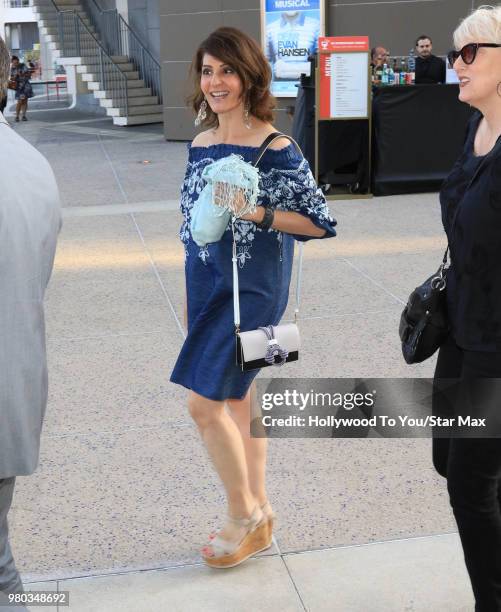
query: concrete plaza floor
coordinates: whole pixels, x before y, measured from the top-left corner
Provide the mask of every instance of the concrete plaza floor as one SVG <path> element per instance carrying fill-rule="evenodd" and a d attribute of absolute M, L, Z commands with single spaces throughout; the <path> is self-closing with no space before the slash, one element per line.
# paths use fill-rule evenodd
<path fill-rule="evenodd" d="M 164 142 L 160 125 L 117 129 L 104 119 L 51 108 L 31 111 L 28 122 L 13 125 L 15 129 L 47 157 L 56 173 L 64 205 L 64 222 L 46 307 L 50 382 L 50 398 L 43 435 L 40 466 L 35 476 L 19 478 L 10 519 L 12 546 L 27 588 L 70 591 L 70 611 L 248 611 L 289 610 L 356 612 L 401 611 L 454 612 L 472 610 L 473 601 L 444 481 L 432 469 L 430 439 L 271 439 L 269 447 L 269 495 L 278 516 L 274 548 L 238 568 L 219 573 L 202 565 L 198 551 L 210 531 L 224 520 L 224 496 L 186 409 L 185 391 L 169 383 L 169 374 L 182 344 L 183 252 L 177 234 L 180 223 L 177 196 L 184 171 L 186 144 Z M 310 242 L 305 249 L 301 361 L 286 368 L 288 377 L 425 377 L 433 375 L 433 360 L 411 369 L 401 358 L 397 331 L 400 312 L 410 290 L 437 266 L 444 243 L 436 194 L 332 202 L 331 209 L 338 222 L 338 239 Z"/>

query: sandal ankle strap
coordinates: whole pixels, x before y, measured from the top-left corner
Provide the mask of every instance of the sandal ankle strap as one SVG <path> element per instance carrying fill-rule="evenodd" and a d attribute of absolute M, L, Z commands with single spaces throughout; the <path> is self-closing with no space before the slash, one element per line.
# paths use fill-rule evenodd
<path fill-rule="evenodd" d="M 275 514 L 272 509 L 271 505 L 269 501 L 267 501 L 259 507 L 261 508 L 261 509 L 264 514 L 271 518 L 275 518 Z"/>
<path fill-rule="evenodd" d="M 260 508 L 257 504 L 248 518 L 235 518 L 228 516 L 227 518 L 228 522 L 230 522 L 238 526 L 243 527 L 247 527 L 251 525 L 257 525 L 260 521 L 262 517 L 257 516 L 259 515 Z"/>
<path fill-rule="evenodd" d="M 229 541 L 223 538 L 219 535 L 216 535 L 209 545 L 212 549 L 216 558 L 221 556 L 235 553 L 247 535 L 255 531 L 255 530 L 264 519 L 264 515 L 261 511 L 259 505 L 256 505 L 250 517 L 237 519 L 228 516 L 227 520 L 230 522 L 246 529 L 246 533 L 237 541 Z"/>

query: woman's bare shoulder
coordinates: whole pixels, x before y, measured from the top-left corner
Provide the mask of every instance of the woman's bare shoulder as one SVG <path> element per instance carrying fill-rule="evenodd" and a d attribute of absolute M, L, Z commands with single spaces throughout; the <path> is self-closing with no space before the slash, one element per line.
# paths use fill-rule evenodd
<path fill-rule="evenodd" d="M 291 145 L 291 141 L 287 138 L 283 137 L 280 137 L 275 140 L 270 146 L 271 149 L 276 150 L 280 150 L 285 148 Z"/>
<path fill-rule="evenodd" d="M 210 146 L 213 142 L 213 129 L 208 129 L 196 135 L 191 144 L 192 148 L 198 146 L 203 147 Z"/>
<path fill-rule="evenodd" d="M 275 150 L 280 150 L 290 145 L 292 143 L 288 138 L 282 137 L 278 138 L 272 142 L 269 148 Z M 262 139 L 263 140 L 269 135 L 279 131 L 271 124 L 267 124 L 265 129 L 263 130 Z"/>

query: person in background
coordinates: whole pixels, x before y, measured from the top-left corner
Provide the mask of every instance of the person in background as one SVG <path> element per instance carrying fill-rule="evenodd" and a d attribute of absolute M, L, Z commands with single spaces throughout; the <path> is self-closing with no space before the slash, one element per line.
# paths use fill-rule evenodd
<path fill-rule="evenodd" d="M 489 429 L 478 438 L 460 437 L 435 437 L 433 441 L 433 462 L 438 472 L 446 478 L 450 501 L 456 521 L 476 602 L 475 612 L 501 612 L 501 439 L 499 430 L 493 431 L 495 420 L 490 417 L 499 413 L 499 383 L 501 379 L 501 4 L 496 7 L 481 7 L 464 20 L 454 32 L 454 50 L 447 55 L 459 78 L 459 100 L 477 109 L 471 118 L 462 152 L 442 186 L 440 196 L 443 224 L 449 241 L 451 265 L 447 273 L 446 298 L 451 331 L 449 337 L 439 350 L 434 380 L 433 411 L 436 416 L 455 418 L 465 410 L 473 417 L 487 415 Z M 459 383 L 450 385 L 450 379 Z"/>
<path fill-rule="evenodd" d="M 17 477 L 32 474 L 38 465 L 41 431 L 47 402 L 47 367 L 45 341 L 43 298 L 52 269 L 58 232 L 61 224 L 59 193 L 53 173 L 46 159 L 33 147 L 11 128 L 0 113 L 0 370 L 0 611 L 9 595 L 23 593 L 23 585 L 15 564 L 9 541 L 8 518 Z M 4 42 L 0 36 L 0 90 L 4 87 L 9 77 L 10 57 Z M 16 611 L 26 608 L 14 607 Z"/>
<path fill-rule="evenodd" d="M 11 72 L 10 76 L 11 80 L 15 82 L 15 99 L 17 100 L 15 121 L 19 122 L 21 116 L 23 121 L 27 121 L 26 113 L 28 106 L 28 99 L 34 96 L 33 91 L 30 81 L 31 72 L 28 66 L 20 61 L 17 56 L 12 56 L 11 63 Z"/>
<path fill-rule="evenodd" d="M 444 60 L 432 54 L 433 47 L 431 38 L 426 35 L 421 35 L 416 41 L 415 46 L 417 54 L 415 72 L 415 84 L 437 84 L 446 82 L 446 65 Z"/>
<path fill-rule="evenodd" d="M 371 49 L 371 68 L 375 69 L 379 67 L 383 67 L 384 63 L 388 63 L 390 55 L 389 51 L 385 47 L 377 46 Z"/>

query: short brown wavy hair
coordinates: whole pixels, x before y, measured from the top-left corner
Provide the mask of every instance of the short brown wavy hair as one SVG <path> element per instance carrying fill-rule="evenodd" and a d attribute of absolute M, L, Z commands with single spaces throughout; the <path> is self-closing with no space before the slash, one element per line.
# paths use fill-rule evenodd
<path fill-rule="evenodd" d="M 234 69 L 242 81 L 245 103 L 249 109 L 249 113 L 259 119 L 265 121 L 272 122 L 274 118 L 273 111 L 276 105 L 275 100 L 270 91 L 270 86 L 272 75 L 270 66 L 263 52 L 257 42 L 241 30 L 231 27 L 220 27 L 208 36 L 199 46 L 194 56 L 190 70 L 190 74 L 193 78 L 194 92 L 188 99 L 188 103 L 197 115 L 204 96 L 200 84 L 204 54 L 208 54 L 218 59 Z M 202 125 L 210 128 L 218 125 L 217 114 L 207 105 L 207 116 Z"/>

